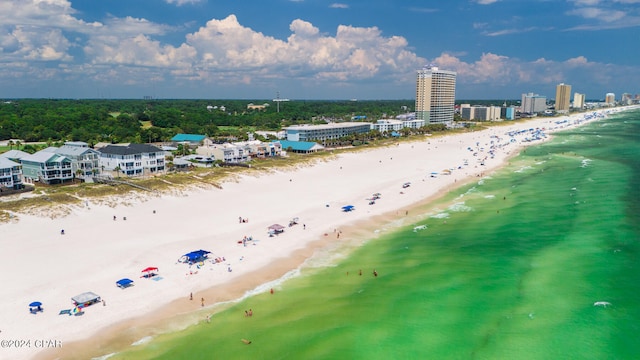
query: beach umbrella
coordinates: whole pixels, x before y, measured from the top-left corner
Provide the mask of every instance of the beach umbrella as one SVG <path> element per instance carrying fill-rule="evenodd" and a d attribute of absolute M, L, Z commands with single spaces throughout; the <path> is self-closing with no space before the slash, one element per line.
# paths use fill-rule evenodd
<path fill-rule="evenodd" d="M 155 271 L 158 271 L 158 268 L 156 267 L 148 267 L 144 269 L 140 272 L 142 272 L 146 274 L 142 276 L 148 277 L 151 277 Z"/>
<path fill-rule="evenodd" d="M 343 211 L 348 212 L 354 210 L 355 207 L 352 205 L 345 205 L 347 206 L 343 206 L 342 209 Z"/>
<path fill-rule="evenodd" d="M 31 307 L 37 307 L 42 306 L 42 303 L 38 301 L 35 301 L 31 303 L 28 305 Z"/>
<path fill-rule="evenodd" d="M 126 278 L 122 278 L 124 279 L 121 279 L 116 282 L 117 286 L 121 288 L 125 288 L 131 286 L 133 282 L 133 280 Z"/>
<path fill-rule="evenodd" d="M 272 230 L 276 230 L 276 231 L 284 229 L 285 227 L 279 224 L 274 224 L 270 226 L 269 227 L 268 229 Z"/>

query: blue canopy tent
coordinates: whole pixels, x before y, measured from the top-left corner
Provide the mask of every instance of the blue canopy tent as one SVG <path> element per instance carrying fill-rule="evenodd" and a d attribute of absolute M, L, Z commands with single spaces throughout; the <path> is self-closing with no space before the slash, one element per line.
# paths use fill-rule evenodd
<path fill-rule="evenodd" d="M 182 256 L 179 260 L 181 262 L 192 264 L 198 262 L 206 260 L 208 257 L 209 251 L 204 250 L 200 249 L 202 250 L 193 251 L 186 254 Z"/>
<path fill-rule="evenodd" d="M 36 314 L 39 312 L 43 311 L 42 304 L 42 303 L 38 301 L 34 301 L 29 304 L 30 312 L 30 313 L 35 314 Z"/>
<path fill-rule="evenodd" d="M 347 206 L 343 206 L 342 209 L 345 212 L 349 212 L 355 210 L 355 206 L 351 205 L 345 205 Z"/>
<path fill-rule="evenodd" d="M 126 278 L 124 278 L 117 281 L 116 284 L 118 287 L 124 289 L 128 287 L 133 286 L 133 280 Z"/>

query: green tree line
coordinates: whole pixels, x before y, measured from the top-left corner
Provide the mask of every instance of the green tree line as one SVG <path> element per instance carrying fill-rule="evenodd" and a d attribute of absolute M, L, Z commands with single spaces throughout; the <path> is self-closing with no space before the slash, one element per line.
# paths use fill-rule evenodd
<path fill-rule="evenodd" d="M 345 101 L 296 101 L 280 102 L 279 106 L 271 100 L 129 100 L 109 99 L 83 100 L 61 99 L 17 99 L 0 102 L 0 140 L 17 139 L 27 142 L 83 141 L 92 145 L 98 142 L 136 142 L 140 143 L 166 141 L 179 133 L 191 133 L 223 138 L 232 136 L 241 139 L 246 138 L 247 129 L 262 130 L 277 130 L 290 125 L 306 123 L 323 123 L 327 121 L 351 121 L 353 116 L 364 117 L 357 121 L 373 121 L 386 117 L 392 117 L 410 110 L 414 104 L 413 100 Z M 263 109 L 247 110 L 249 102 L 258 105 L 269 104 Z"/>

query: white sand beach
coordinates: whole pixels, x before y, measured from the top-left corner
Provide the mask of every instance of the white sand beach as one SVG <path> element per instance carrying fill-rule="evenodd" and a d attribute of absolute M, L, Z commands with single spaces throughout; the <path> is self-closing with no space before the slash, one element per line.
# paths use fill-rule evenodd
<path fill-rule="evenodd" d="M 16 213 L 11 223 L 0 224 L 0 270 L 3 282 L 0 292 L 0 359 L 56 358 L 65 351 L 65 344 L 80 340 L 100 338 L 106 329 L 130 319 L 149 318 L 169 304 L 182 303 L 174 312 L 199 311 L 203 297 L 205 308 L 229 294 L 251 290 L 261 283 L 276 279 L 310 253 L 300 252 L 313 244 L 317 247 L 329 242 L 342 241 L 351 235 L 346 230 L 339 239 L 335 231 L 382 214 L 403 214 L 411 205 L 488 174 L 504 164 L 524 146 L 538 144 L 544 140 L 524 141 L 532 133 L 524 132 L 512 138 L 505 134 L 510 131 L 544 128 L 546 134 L 585 122 L 581 114 L 562 118 L 540 118 L 487 130 L 441 137 L 425 137 L 423 141 L 405 142 L 395 146 L 339 155 L 332 159 L 296 169 L 240 178 L 222 184 L 222 188 L 194 189 L 182 194 L 149 195 L 145 198 L 123 198 L 116 207 L 86 201 L 82 206 L 72 207 L 68 215 L 52 219 L 45 214 L 38 216 Z M 59 315 L 59 311 L 73 309 L 71 297 L 89 291 L 98 294 L 105 302 L 86 307 L 82 316 Z M 197 249 L 211 250 L 210 259 L 225 259 L 218 263 L 209 261 L 191 266 L 177 261 L 184 254 Z M 270 238 L 266 229 L 273 224 L 285 225 L 284 233 Z M 158 275 L 151 279 L 141 278 L 141 270 L 150 266 L 158 268 Z M 34 301 L 42 302 L 44 311 L 31 315 L 28 304 Z M 115 282 L 123 277 L 134 281 L 134 285 L 125 289 L 118 288 Z M 374 193 L 382 193 L 381 198 L 371 206 L 368 199 Z M 354 205 L 356 210 L 349 212 L 340 211 L 344 205 Z M 299 225 L 287 226 L 292 218 L 299 218 Z M 254 238 L 244 245 L 241 240 L 245 236 Z M 406 181 L 412 184 L 406 188 L 401 187 Z M 243 224 L 238 218 L 249 220 Z"/>

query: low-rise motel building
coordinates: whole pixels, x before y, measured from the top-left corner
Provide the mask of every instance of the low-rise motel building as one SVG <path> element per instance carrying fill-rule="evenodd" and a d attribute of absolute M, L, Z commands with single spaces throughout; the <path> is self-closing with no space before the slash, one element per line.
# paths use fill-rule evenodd
<path fill-rule="evenodd" d="M 333 123 L 318 125 L 295 125 L 284 128 L 286 135 L 286 139 L 289 141 L 321 141 L 338 139 L 352 134 L 363 133 L 368 133 L 371 129 L 371 124 L 367 122 L 345 122 L 341 123 Z"/>

